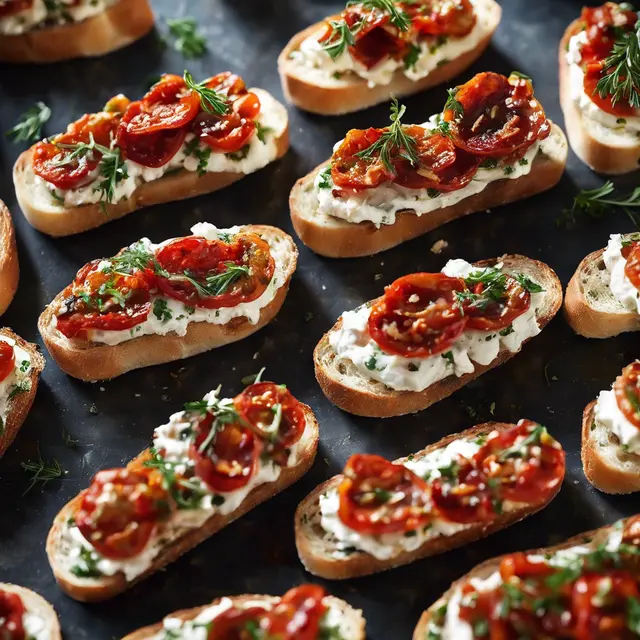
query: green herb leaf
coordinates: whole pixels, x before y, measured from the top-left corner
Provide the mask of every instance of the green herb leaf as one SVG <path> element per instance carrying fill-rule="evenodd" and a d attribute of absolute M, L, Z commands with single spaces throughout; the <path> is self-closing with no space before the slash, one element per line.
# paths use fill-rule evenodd
<path fill-rule="evenodd" d="M 323 189 L 329 189 L 333 187 L 333 183 L 331 175 L 331 166 L 329 165 L 322 170 L 319 175 L 318 188 Z"/>
<path fill-rule="evenodd" d="M 207 113 L 220 116 L 229 113 L 231 106 L 228 98 L 224 95 L 207 86 L 206 82 L 196 83 L 193 78 L 192 74 L 186 69 L 183 76 L 187 87 L 196 93 L 200 96 L 202 110 Z"/>
<path fill-rule="evenodd" d="M 42 129 L 44 125 L 51 117 L 51 110 L 44 102 L 38 102 L 19 117 L 21 118 L 16 125 L 5 134 L 12 138 L 14 142 L 38 142 L 42 137 Z"/>
<path fill-rule="evenodd" d="M 205 36 L 198 31 L 196 19 L 189 17 L 174 19 L 168 19 L 167 22 L 170 34 L 175 38 L 174 48 L 186 58 L 195 58 L 203 56 L 207 49 L 207 44 Z"/>
<path fill-rule="evenodd" d="M 30 477 L 31 483 L 22 495 L 26 495 L 34 486 L 39 483 L 44 487 L 51 481 L 59 479 L 66 473 L 55 458 L 50 462 L 44 461 L 38 448 L 37 450 L 38 456 L 36 460 L 30 460 L 19 464 Z"/>
<path fill-rule="evenodd" d="M 331 35 L 322 45 L 323 50 L 334 60 L 341 56 L 345 52 L 347 48 L 355 44 L 355 38 L 351 30 L 344 20 L 332 20 L 328 22 L 331 29 Z"/>
<path fill-rule="evenodd" d="M 154 316 L 164 324 L 165 324 L 172 319 L 172 315 L 171 311 L 168 307 L 168 301 L 158 298 L 154 300 L 152 311 Z"/>

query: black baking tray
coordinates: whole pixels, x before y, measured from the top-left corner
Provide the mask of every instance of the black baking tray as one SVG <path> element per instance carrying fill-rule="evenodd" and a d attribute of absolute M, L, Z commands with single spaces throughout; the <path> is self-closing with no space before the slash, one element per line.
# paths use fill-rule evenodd
<path fill-rule="evenodd" d="M 566 479 L 560 494 L 546 510 L 488 539 L 414 565 L 362 579 L 322 584 L 365 612 L 370 639 L 409 639 L 420 614 L 456 579 L 480 561 L 500 553 L 547 545 L 638 511 L 638 496 L 609 497 L 595 491 L 584 478 L 579 456 L 581 409 L 615 378 L 622 365 L 640 355 L 636 334 L 602 341 L 577 338 L 560 315 L 514 359 L 418 415 L 386 420 L 357 419 L 336 409 L 323 396 L 313 376 L 312 348 L 341 312 L 380 294 L 383 285 L 410 271 L 438 271 L 448 258 L 461 257 L 473 261 L 506 253 L 521 253 L 550 263 L 565 284 L 584 255 L 607 244 L 608 234 L 633 228 L 621 211 L 567 228 L 555 224 L 578 190 L 603 183 L 570 154 L 567 171 L 556 189 L 526 201 L 469 216 L 378 256 L 353 260 L 320 259 L 300 244 L 300 260 L 287 301 L 274 322 L 246 340 L 190 359 L 130 373 L 110 382 L 82 383 L 64 375 L 49 357 L 33 409 L 13 446 L 0 462 L 0 580 L 20 583 L 39 592 L 56 606 L 66 638 L 111 639 L 158 620 L 173 610 L 203 604 L 226 593 L 282 593 L 289 587 L 311 579 L 298 561 L 293 536 L 293 513 L 298 502 L 319 483 L 339 471 L 353 452 L 376 452 L 392 458 L 413 452 L 446 435 L 489 419 L 514 421 L 524 416 L 545 423 L 568 450 Z M 221 382 L 230 394 L 241 390 L 241 378 L 266 365 L 268 377 L 286 384 L 315 410 L 322 428 L 318 459 L 309 474 L 287 491 L 259 507 L 164 570 L 111 602 L 84 606 L 65 597 L 56 586 L 45 555 L 45 539 L 55 513 L 102 468 L 121 465 L 149 443 L 153 429 L 186 401 L 198 398 Z M 230 68 L 243 75 L 249 85 L 264 87 L 281 98 L 275 58 L 292 34 L 340 8 L 341 3 L 306 0 L 187 0 L 153 0 L 159 30 L 126 49 L 100 59 L 30 67 L 0 65 L 0 131 L 8 131 L 21 113 L 39 99 L 51 106 L 54 114 L 46 132 L 56 133 L 85 111 L 94 111 L 116 92 L 139 96 L 150 78 L 164 71 L 182 73 L 186 61 L 157 37 L 166 32 L 166 18 L 189 14 L 199 20 L 208 37 L 210 53 L 187 66 L 199 78 Z M 110 255 L 143 235 L 158 240 L 187 233 L 194 223 L 207 220 L 224 227 L 240 223 L 269 223 L 290 231 L 287 196 L 295 180 L 330 155 L 333 143 L 351 127 L 382 126 L 388 121 L 386 105 L 340 118 L 317 117 L 290 108 L 292 149 L 284 159 L 220 193 L 150 208 L 86 234 L 55 241 L 31 229 L 17 208 L 10 170 L 21 148 L 0 141 L 0 196 L 12 211 L 17 229 L 21 272 L 19 294 L 0 323 L 41 344 L 36 325 L 39 313 L 87 260 Z M 562 124 L 557 85 L 557 46 L 565 26 L 579 14 L 580 1 L 503 0 L 504 17 L 490 49 L 459 81 L 485 69 L 506 73 L 515 68 L 534 77 L 536 93 L 552 119 Z M 46 461 L 56 458 L 67 472 L 63 480 L 32 489 L 20 463 L 38 456 L 38 449 Z M 446 95 L 444 85 L 407 100 L 407 122 L 420 122 L 441 108 Z M 432 254 L 430 247 L 441 238 L 450 244 L 441 255 Z M 638 175 L 615 181 L 630 189 Z M 65 446 L 65 434 L 79 441 L 76 449 Z"/>

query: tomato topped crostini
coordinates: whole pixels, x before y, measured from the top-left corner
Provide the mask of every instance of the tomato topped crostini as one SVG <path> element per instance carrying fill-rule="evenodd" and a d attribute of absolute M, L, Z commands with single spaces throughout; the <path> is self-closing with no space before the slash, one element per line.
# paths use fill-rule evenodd
<path fill-rule="evenodd" d="M 186 198 L 220 189 L 265 166 L 283 155 L 288 148 L 288 122 L 286 109 L 264 90 L 247 88 L 239 76 L 228 71 L 197 83 L 187 70 L 183 77 L 166 73 L 140 100 L 132 101 L 121 94 L 110 99 L 100 112 L 83 116 L 68 127 L 66 132 L 38 143 L 19 157 L 14 168 L 14 183 L 20 205 L 29 222 L 37 229 L 53 236 L 69 235 L 90 229 L 149 205 Z"/>
<path fill-rule="evenodd" d="M 297 260 L 297 249 L 289 236 L 277 228 L 261 225 L 251 225 L 220 229 L 208 223 L 199 223 L 192 228 L 193 235 L 169 240 L 156 244 L 145 238 L 123 249 L 113 258 L 94 260 L 81 268 L 73 282 L 53 300 L 40 317 L 39 328 L 48 349 L 61 368 L 70 375 L 85 380 L 112 378 L 133 369 L 183 358 L 244 338 L 266 325 L 278 312 L 284 301 Z"/>
<path fill-rule="evenodd" d="M 335 146 L 332 157 L 296 183 L 290 195 L 290 209 L 294 227 L 303 242 L 317 253 L 330 257 L 353 257 L 377 253 L 420 235 L 461 216 L 527 197 L 553 187 L 561 177 L 566 162 L 567 142 L 561 129 L 549 121 L 542 106 L 535 98 L 531 79 L 515 72 L 508 77 L 493 73 L 480 73 L 467 83 L 450 90 L 443 111 L 419 126 L 402 124 L 405 108 L 393 100 L 391 108 L 391 124 L 384 128 L 353 129 Z"/>
<path fill-rule="evenodd" d="M 640 150 L 640 80 L 637 69 L 640 62 L 639 29 L 638 14 L 631 3 L 607 2 L 600 7 L 584 7 L 580 17 L 568 27 L 560 44 L 560 94 L 570 144 L 582 161 L 598 172 L 608 174 L 626 173 L 637 169 Z"/>
<path fill-rule="evenodd" d="M 447 81 L 465 70 L 484 52 L 501 19 L 501 7 L 493 0 L 424 0 L 420 2 L 397 2 L 390 0 L 350 0 L 342 12 L 314 25 L 295 35 L 280 54 L 278 65 L 284 92 L 288 100 L 303 109 L 325 115 L 337 115 L 359 110 L 387 100 L 392 96 L 409 95 Z"/>
<path fill-rule="evenodd" d="M 38 594 L 31 590 L 17 585 L 0 582 L 0 637 L 4 640 L 62 640 L 61 632 L 57 616 L 52 606 Z"/>
<path fill-rule="evenodd" d="M 334 477 L 316 488 L 299 506 L 296 515 L 296 542 L 301 561 L 310 572 L 326 578 L 344 579 L 385 570 L 457 547 L 506 527 L 546 506 L 559 491 L 565 472 L 565 454 L 561 446 L 542 426 L 528 420 L 522 420 L 517 424 L 489 423 L 449 436 L 419 452 L 392 463 L 379 455 L 355 454 L 348 459 L 342 475 Z"/>
<path fill-rule="evenodd" d="M 419 411 L 446 397 L 486 371 L 504 362 L 521 349 L 522 345 L 538 334 L 557 312 L 562 303 L 562 289 L 556 274 L 546 264 L 521 256 L 513 255 L 471 264 L 461 259 L 448 261 L 441 273 L 418 273 L 402 277 L 385 288 L 384 295 L 342 315 L 330 331 L 321 339 L 314 352 L 315 373 L 323 392 L 337 406 L 353 414 L 374 417 L 389 417 Z"/>
<path fill-rule="evenodd" d="M 64 507 L 55 520 L 47 541 L 47 553 L 56 578 L 63 590 L 76 599 L 94 601 L 112 597 L 169 563 L 260 503 L 278 493 L 300 478 L 312 465 L 317 448 L 318 425 L 310 408 L 298 401 L 284 385 L 261 381 L 257 381 L 234 398 L 220 398 L 220 387 L 206 395 L 203 400 L 186 404 L 184 411 L 172 415 L 168 423 L 155 429 L 152 448 L 142 453 L 124 468 L 110 469 L 97 473 L 91 485 Z"/>
<path fill-rule="evenodd" d="M 19 266 L 14 226 L 10 212 L 2 200 L 0 200 L 0 316 L 4 313 L 11 303 L 18 287 L 19 275 Z"/>

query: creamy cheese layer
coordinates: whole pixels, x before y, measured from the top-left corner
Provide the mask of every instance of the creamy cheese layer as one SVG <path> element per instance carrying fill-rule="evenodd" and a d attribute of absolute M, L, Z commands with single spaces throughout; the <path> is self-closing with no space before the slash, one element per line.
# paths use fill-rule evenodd
<path fill-rule="evenodd" d="M 615 435 L 624 451 L 640 455 L 640 430 L 628 420 L 619 408 L 613 389 L 600 391 L 594 410 L 594 417 L 597 423 L 603 427 L 609 432 Z"/>
<path fill-rule="evenodd" d="M 28 392 L 31 388 L 31 358 L 29 353 L 18 345 L 15 340 L 7 336 L 0 335 L 0 340 L 13 346 L 15 362 L 13 371 L 4 380 L 0 382 L 0 438 L 2 437 L 9 411 L 9 405 L 11 401 L 22 393 Z"/>
<path fill-rule="evenodd" d="M 367 327 L 370 309 L 367 305 L 343 313 L 341 329 L 329 332 L 329 340 L 332 348 L 339 357 L 351 361 L 363 376 L 382 382 L 391 389 L 399 390 L 422 391 L 438 381 L 452 375 L 459 377 L 475 371 L 475 364 L 487 365 L 494 361 L 503 347 L 513 353 L 519 351 L 524 341 L 540 333 L 536 312 L 543 303 L 545 293 L 532 293 L 530 308 L 511 323 L 512 330 L 493 333 L 467 329 L 452 345 L 449 351 L 424 358 L 409 358 L 384 352 L 370 336 Z M 466 277 L 471 273 L 480 270 L 462 259 L 448 261 L 441 272 L 453 277 Z"/>
<path fill-rule="evenodd" d="M 28 640 L 50 640 L 51 636 L 50 630 L 45 620 L 37 614 L 31 611 L 27 611 L 23 616 L 23 625 Z"/>
<path fill-rule="evenodd" d="M 609 279 L 608 285 L 614 298 L 627 310 L 636 313 L 640 313 L 640 293 L 636 287 L 630 281 L 625 274 L 626 258 L 622 256 L 622 244 L 625 236 L 621 234 L 612 234 L 603 255 L 603 259 L 608 273 Z"/>

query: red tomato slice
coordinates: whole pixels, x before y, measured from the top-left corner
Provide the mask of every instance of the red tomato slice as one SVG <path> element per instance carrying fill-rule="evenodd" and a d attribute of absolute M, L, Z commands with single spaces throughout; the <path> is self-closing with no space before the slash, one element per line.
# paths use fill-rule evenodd
<path fill-rule="evenodd" d="M 625 275 L 630 281 L 636 289 L 640 290 L 640 242 L 635 241 L 621 250 L 622 255 L 626 258 L 626 262 L 624 271 Z"/>
<path fill-rule="evenodd" d="M 618 3 L 608 2 L 596 8 L 585 7 L 582 9 L 581 20 L 585 27 L 587 38 L 587 42 L 583 44 L 580 51 L 583 64 L 600 61 L 608 57 L 621 31 L 628 31 L 634 28 L 637 20 L 637 15 L 635 11 L 622 9 Z"/>
<path fill-rule="evenodd" d="M 432 0 L 416 4 L 402 4 L 403 8 L 412 18 L 413 27 L 421 34 L 434 36 L 447 35 L 458 37 L 464 37 L 472 31 L 476 23 L 476 17 L 473 6 L 469 0 Z"/>
<path fill-rule="evenodd" d="M 500 576 L 506 581 L 514 577 L 524 580 L 532 578 L 546 577 L 556 572 L 556 569 L 544 562 L 531 562 L 525 553 L 521 552 L 517 552 L 504 557 L 500 564 Z"/>
<path fill-rule="evenodd" d="M 604 69 L 604 64 L 602 60 L 597 60 L 588 64 L 584 74 L 583 87 L 586 94 L 599 108 L 612 115 L 620 117 L 634 116 L 636 113 L 636 109 L 630 105 L 628 101 L 621 100 L 614 103 L 611 95 L 601 96 L 597 88 L 598 83 L 607 73 Z"/>
<path fill-rule="evenodd" d="M 212 624 L 207 636 L 207 640 L 251 640 L 254 638 L 263 638 L 268 620 L 269 612 L 265 608 L 258 606 L 254 606 L 242 609 L 234 607 L 224 610 L 213 619 Z"/>
<path fill-rule="evenodd" d="M 150 134 L 130 136 L 124 128 L 119 128 L 117 134 L 117 144 L 121 149 L 124 157 L 145 167 L 156 168 L 164 166 L 177 154 L 185 140 L 187 132 L 185 128 L 168 130 Z M 139 103 L 133 103 L 130 113 L 134 113 L 139 107 Z"/>
<path fill-rule="evenodd" d="M 136 470 L 120 468 L 101 471 L 94 478 L 89 488 L 83 492 L 80 507 L 75 514 L 75 522 L 82 534 L 103 557 L 115 559 L 126 559 L 136 556 L 146 547 L 159 519 L 167 514 L 172 508 L 170 497 L 164 488 L 161 475 L 154 471 L 142 468 Z"/>
<path fill-rule="evenodd" d="M 3 340 L 0 340 L 0 382 L 4 381 L 13 371 L 15 367 L 15 351 L 12 345 Z"/>
<path fill-rule="evenodd" d="M 206 86 L 213 89 L 217 92 L 229 97 L 245 94 L 247 93 L 246 86 L 242 78 L 236 74 L 229 72 L 222 72 L 206 81 Z"/>
<path fill-rule="evenodd" d="M 14 15 L 33 8 L 34 0 L 5 0 L 0 3 L 0 17 L 2 18 Z"/>
<path fill-rule="evenodd" d="M 267 637 L 285 640 L 318 640 L 320 632 L 320 621 L 328 608 L 322 602 L 328 593 L 320 585 L 306 584 L 291 589 L 283 595 L 280 601 L 268 615 L 268 621 L 266 625 Z"/>
<path fill-rule="evenodd" d="M 617 403 L 620 410 L 631 424 L 640 429 L 640 362 L 636 361 L 625 367 L 620 375 L 614 383 L 613 388 Z"/>
<path fill-rule="evenodd" d="M 403 465 L 390 462 L 380 456 L 365 454 L 355 454 L 348 459 L 344 471 L 344 478 L 338 489 L 340 502 L 338 513 L 341 521 L 347 526 L 361 533 L 369 535 L 377 535 L 385 533 L 412 531 L 429 523 L 431 516 L 429 502 L 430 493 L 428 485 L 418 476 Z"/>
<path fill-rule="evenodd" d="M 223 116 L 216 116 L 212 114 L 202 113 L 193 124 L 193 132 L 200 141 L 206 144 L 215 151 L 230 153 L 238 151 L 248 144 L 257 129 L 254 120 L 243 117 L 235 112 Z"/>
<path fill-rule="evenodd" d="M 21 598 L 18 594 L 5 591 L 0 589 L 0 638 L 8 640 L 27 640 L 26 632 L 24 626 L 24 616 L 26 612 L 26 608 Z"/>

